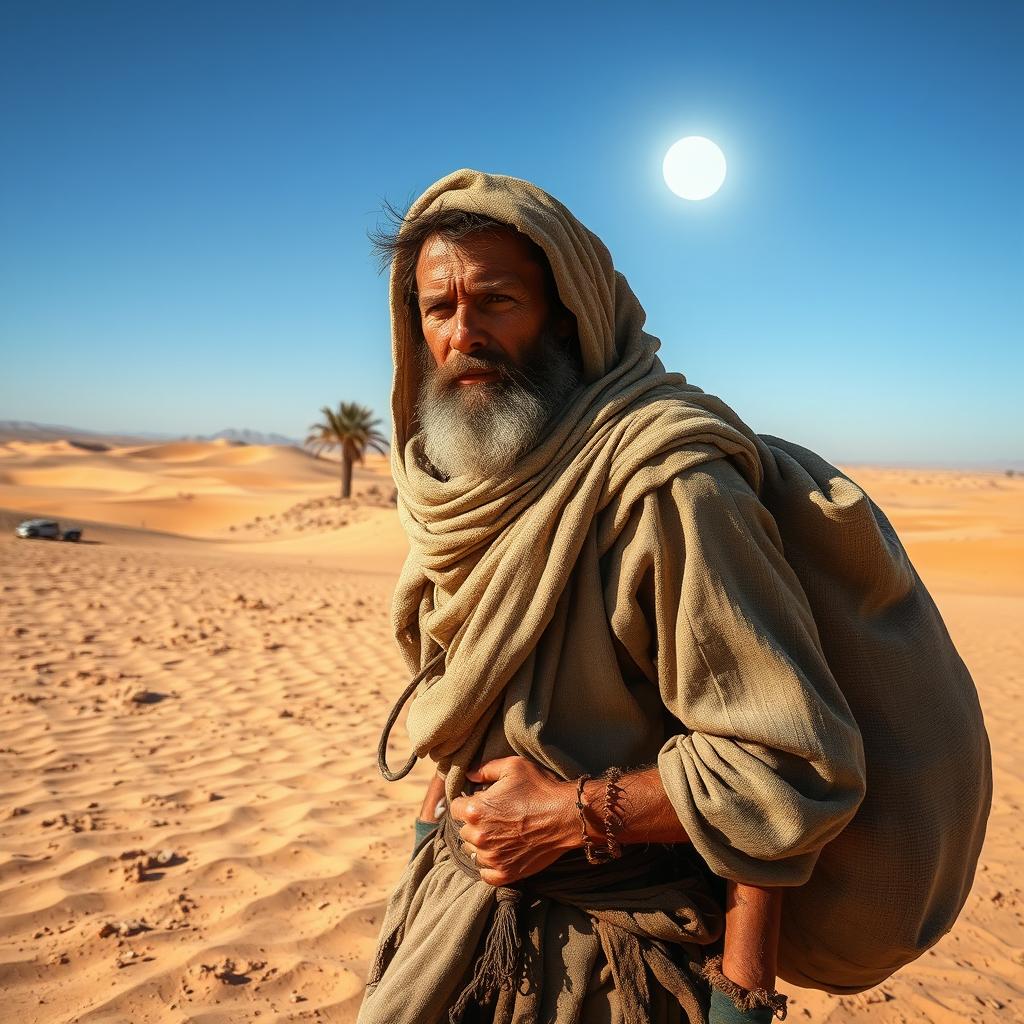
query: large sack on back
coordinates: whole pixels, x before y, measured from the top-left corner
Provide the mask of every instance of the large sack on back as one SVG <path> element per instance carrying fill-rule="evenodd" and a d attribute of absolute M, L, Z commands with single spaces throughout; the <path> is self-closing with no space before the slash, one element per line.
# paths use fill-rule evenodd
<path fill-rule="evenodd" d="M 801 582 L 817 624 L 823 651 L 862 732 L 867 770 L 867 793 L 853 821 L 823 849 L 809 882 L 785 893 L 779 972 L 789 982 L 835 992 L 855 992 L 871 987 L 923 953 L 949 930 L 969 894 L 984 836 L 992 792 L 990 751 L 976 690 L 934 604 L 885 515 L 853 481 L 811 451 L 776 438 L 761 435 L 764 478 L 761 499 L 777 522 L 787 558 Z"/>

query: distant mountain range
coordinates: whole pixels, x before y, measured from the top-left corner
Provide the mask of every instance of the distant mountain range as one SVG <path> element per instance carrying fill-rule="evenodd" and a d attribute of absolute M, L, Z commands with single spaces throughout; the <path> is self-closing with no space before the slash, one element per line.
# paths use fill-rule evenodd
<path fill-rule="evenodd" d="M 223 439 L 236 444 L 255 445 L 275 445 L 298 446 L 302 444 L 299 440 L 275 433 L 267 433 L 250 429 L 228 428 L 211 435 L 189 435 L 151 432 L 106 432 L 87 430 L 66 425 L 44 424 L 27 421 L 0 420 L 0 440 L 82 440 L 95 443 L 100 442 L 110 445 L 125 445 L 184 440 L 210 441 Z"/>
<path fill-rule="evenodd" d="M 195 440 L 212 440 L 225 439 L 237 443 L 255 445 L 292 445 L 296 446 L 302 444 L 299 440 L 275 433 L 266 433 L 250 429 L 237 429 L 231 428 L 222 430 L 212 435 L 197 436 L 188 438 Z"/>

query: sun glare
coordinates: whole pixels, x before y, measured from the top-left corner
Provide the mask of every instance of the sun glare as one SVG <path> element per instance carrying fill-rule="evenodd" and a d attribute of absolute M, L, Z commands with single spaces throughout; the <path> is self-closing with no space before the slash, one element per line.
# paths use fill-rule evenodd
<path fill-rule="evenodd" d="M 663 163 L 663 174 L 667 185 L 676 195 L 688 200 L 703 200 L 715 194 L 720 188 L 726 176 L 726 161 L 721 149 L 709 139 L 698 136 L 689 136 L 675 142 L 666 153 Z"/>

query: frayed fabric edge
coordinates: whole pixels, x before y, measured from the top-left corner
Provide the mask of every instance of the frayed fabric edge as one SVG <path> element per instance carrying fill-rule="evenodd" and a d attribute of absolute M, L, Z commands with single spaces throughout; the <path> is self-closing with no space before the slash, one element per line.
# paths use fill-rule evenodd
<path fill-rule="evenodd" d="M 719 954 L 706 960 L 701 970 L 702 975 L 710 984 L 728 997 L 738 1009 L 744 1012 L 759 1007 L 769 1008 L 777 1019 L 786 1020 L 788 998 L 777 990 L 769 991 L 763 988 L 747 989 L 728 978 L 722 971 L 723 956 Z"/>

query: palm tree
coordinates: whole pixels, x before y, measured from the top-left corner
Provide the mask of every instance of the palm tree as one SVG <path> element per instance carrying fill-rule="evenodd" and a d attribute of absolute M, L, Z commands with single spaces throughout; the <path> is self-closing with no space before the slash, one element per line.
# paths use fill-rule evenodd
<path fill-rule="evenodd" d="M 350 497 L 353 462 L 362 462 L 367 447 L 386 455 L 388 441 L 376 428 L 381 421 L 375 418 L 371 409 L 355 403 L 340 402 L 336 411 L 327 406 L 321 408 L 323 420 L 312 425 L 304 444 L 312 448 L 315 456 L 325 449 L 340 448 L 341 458 L 341 495 L 343 499 Z"/>

